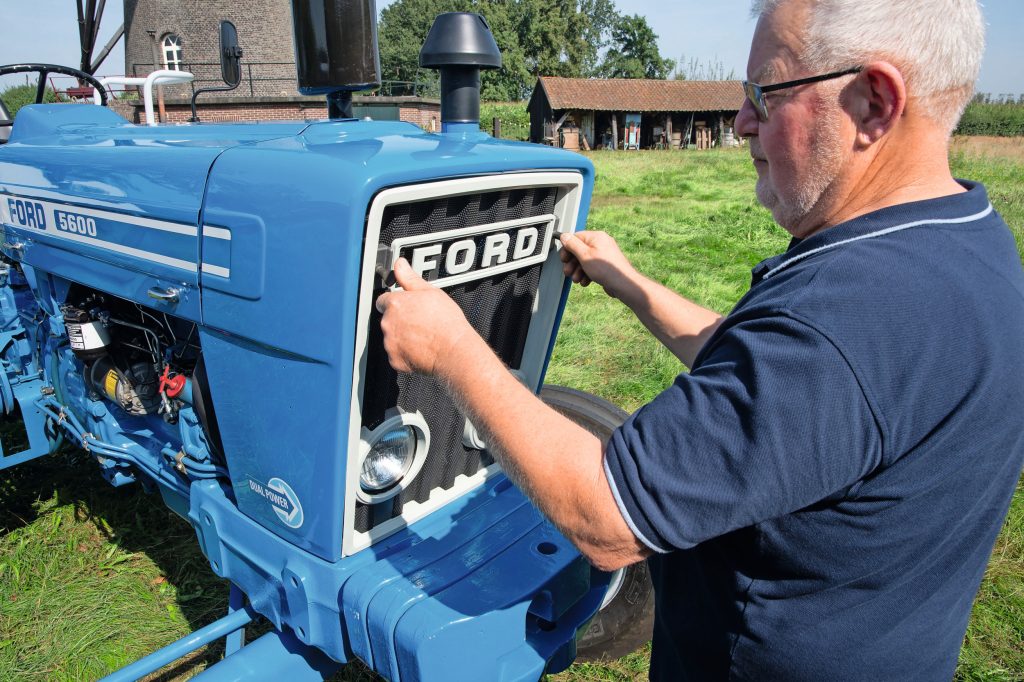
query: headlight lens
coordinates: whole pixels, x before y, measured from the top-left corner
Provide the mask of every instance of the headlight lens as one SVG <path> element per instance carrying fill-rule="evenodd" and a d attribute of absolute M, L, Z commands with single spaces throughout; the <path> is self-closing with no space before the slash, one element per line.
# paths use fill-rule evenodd
<path fill-rule="evenodd" d="M 362 463 L 360 478 L 361 487 L 368 493 L 375 493 L 383 491 L 397 484 L 409 471 L 415 458 L 417 446 L 417 435 L 413 427 L 404 425 L 387 431 L 372 444 Z"/>

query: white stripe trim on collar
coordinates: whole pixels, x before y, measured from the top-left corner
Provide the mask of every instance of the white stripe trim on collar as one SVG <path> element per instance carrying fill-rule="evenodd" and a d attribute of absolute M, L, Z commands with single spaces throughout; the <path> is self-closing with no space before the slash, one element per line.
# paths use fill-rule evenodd
<path fill-rule="evenodd" d="M 781 270 L 798 261 L 825 250 L 852 242 L 876 237 L 927 224 L 961 224 L 979 220 L 989 215 L 994 210 L 991 203 L 984 210 L 975 214 L 959 218 L 945 219 L 927 219 L 901 224 L 870 233 L 843 240 L 812 249 L 783 262 L 769 271 L 762 278 L 762 282 Z"/>

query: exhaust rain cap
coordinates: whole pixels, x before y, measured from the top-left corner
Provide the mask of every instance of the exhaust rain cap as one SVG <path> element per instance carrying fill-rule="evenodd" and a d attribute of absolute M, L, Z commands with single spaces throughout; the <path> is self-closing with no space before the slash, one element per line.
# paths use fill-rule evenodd
<path fill-rule="evenodd" d="M 496 69 L 502 66 L 501 54 L 486 20 L 480 14 L 455 12 L 442 14 L 437 16 L 422 47 L 419 58 L 420 66 L 439 70 L 441 75 L 441 113 L 442 123 L 466 124 L 479 124 L 480 69 Z"/>

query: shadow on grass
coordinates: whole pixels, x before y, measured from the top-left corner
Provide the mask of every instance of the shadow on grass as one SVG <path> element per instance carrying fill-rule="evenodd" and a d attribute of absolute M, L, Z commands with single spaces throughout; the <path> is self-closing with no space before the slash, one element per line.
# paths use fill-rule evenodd
<path fill-rule="evenodd" d="M 167 590 L 191 630 L 200 628 L 226 612 L 228 584 L 213 574 L 199 548 L 191 525 L 166 508 L 158 494 L 146 494 L 138 484 L 113 489 L 100 475 L 98 468 L 88 454 L 65 447 L 55 455 L 44 457 L 3 472 L 0 482 L 0 527 L 4 535 L 37 523 L 44 507 L 49 510 L 71 507 L 75 524 L 90 527 L 89 537 L 76 539 L 79 552 L 91 554 L 110 546 L 129 555 L 142 554 L 150 560 L 159 574 L 150 584 L 170 586 Z M 203 650 L 201 658 L 189 657 L 192 663 L 213 664 L 223 656 L 223 643 L 219 642 Z M 112 583 L 111 594 L 96 596 L 112 600 L 126 599 Z M 172 680 L 185 671 L 176 669 L 152 679 Z M 101 563 L 94 568 L 101 576 L 105 570 Z M 153 642 L 153 649 L 158 648 L 168 642 Z"/>
<path fill-rule="evenodd" d="M 174 618 L 173 610 L 179 610 L 187 631 L 197 630 L 227 613 L 229 582 L 215 576 L 201 552 L 192 526 L 165 507 L 159 493 L 147 494 L 139 483 L 114 489 L 102 477 L 90 454 L 66 446 L 57 453 L 0 472 L 0 543 L 23 530 L 35 537 L 52 532 L 47 517 L 73 515 L 73 523 L 59 529 L 58 544 L 76 545 L 72 552 L 80 552 L 101 586 L 86 596 L 110 605 L 119 600 L 130 610 L 139 590 L 159 593 L 158 600 L 167 603 L 167 614 L 138 617 L 163 619 L 167 627 L 156 632 L 134 632 L 131 620 L 122 624 L 109 645 L 121 650 L 117 660 L 109 660 L 109 673 L 139 657 L 125 653 L 123 643 L 130 639 L 143 656 L 188 633 L 178 632 L 167 636 L 165 632 L 183 629 L 165 621 Z M 219 640 L 144 678 L 149 681 L 170 682 L 189 678 L 223 659 L 225 640 Z M 336 682 L 371 682 L 381 679 L 357 660 L 331 678 Z M 0 571 L 0 589 L 8 578 L 11 595 L 25 591 L 31 566 L 22 566 L 18 581 Z M 7 614 L 8 630 L 0 639 L 30 637 L 35 633 L 18 634 L 17 629 L 32 627 L 26 620 Z M 109 568 L 95 558 L 111 555 L 141 557 L 142 561 Z M 246 628 L 247 642 L 273 630 L 267 621 L 260 619 Z M 8 452 L 18 449 L 11 422 L 0 425 L 0 435 Z M 61 674 L 71 679 L 88 679 L 86 669 L 72 668 Z M 79 582 L 56 586 L 64 594 L 85 589 Z M 55 618 L 44 603 L 35 609 L 36 618 Z M 30 661 L 24 667 L 37 670 L 38 661 Z M 129 575 L 115 576 L 112 570 L 127 571 Z M 4 620 L 4 605 L 0 603 L 0 623 Z M 27 678 L 15 673 L 16 680 L 34 678 L 31 672 Z M 136 583 L 126 590 L 125 579 Z"/>

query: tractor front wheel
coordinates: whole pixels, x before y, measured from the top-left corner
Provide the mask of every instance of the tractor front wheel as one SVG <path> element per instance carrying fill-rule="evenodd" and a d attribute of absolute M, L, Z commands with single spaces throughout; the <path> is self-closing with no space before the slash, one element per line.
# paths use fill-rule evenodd
<path fill-rule="evenodd" d="M 613 575 L 608 590 L 600 609 L 577 644 L 577 660 L 593 661 L 619 658 L 639 648 L 651 639 L 654 619 L 654 598 L 652 582 L 646 561 L 617 570 Z M 545 403 L 607 443 L 614 430 L 627 418 L 628 414 L 616 406 L 594 395 L 559 386 L 545 385 L 539 395 Z"/>

